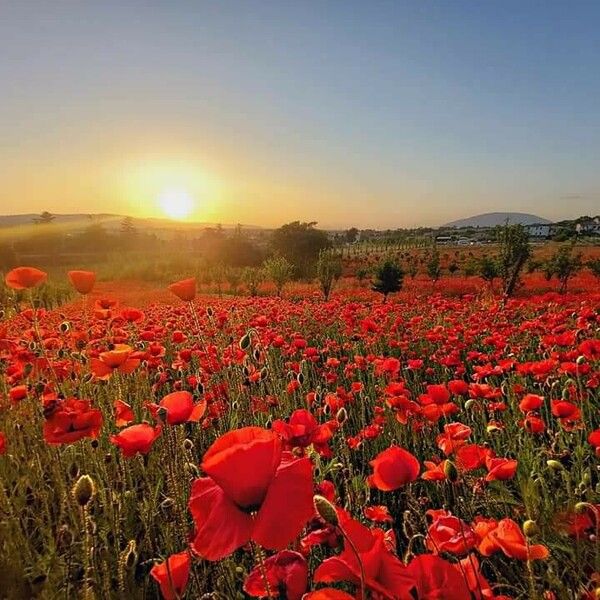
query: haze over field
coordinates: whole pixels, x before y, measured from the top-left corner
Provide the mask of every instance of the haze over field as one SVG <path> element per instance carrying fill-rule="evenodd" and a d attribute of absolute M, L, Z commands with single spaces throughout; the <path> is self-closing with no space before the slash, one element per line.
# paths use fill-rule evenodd
<path fill-rule="evenodd" d="M 3 3 L 0 24 L 0 79 L 3 83 L 0 119 L 0 213 L 110 213 L 206 222 L 249 223 L 270 227 L 295 219 L 317 220 L 322 228 L 436 225 L 481 212 L 506 211 L 537 213 L 553 221 L 599 212 L 600 180 L 597 159 L 600 154 L 599 3 L 573 2 L 345 2 L 156 2 L 53 3 L 34 1 Z"/>

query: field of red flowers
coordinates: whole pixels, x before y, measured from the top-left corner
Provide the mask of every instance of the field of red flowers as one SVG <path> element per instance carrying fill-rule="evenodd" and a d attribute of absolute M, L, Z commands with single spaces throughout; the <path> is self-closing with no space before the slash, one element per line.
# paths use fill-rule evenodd
<path fill-rule="evenodd" d="M 28 306 L 0 322 L 0 598 L 162 598 L 337 600 L 597 599 L 600 595 L 600 294 L 590 285 L 566 295 L 533 291 L 504 303 L 488 291 L 461 295 L 460 288 L 416 286 L 383 303 L 372 292 L 347 285 L 326 303 L 311 291 L 289 300 L 273 297 L 222 297 L 197 295 L 194 280 L 181 281 L 156 294 L 143 287 L 125 289 L 96 288 L 92 272 L 70 272 L 70 280 L 83 298 L 50 312 Z M 32 290 L 46 274 L 23 267 L 6 275 L 8 287 Z"/>

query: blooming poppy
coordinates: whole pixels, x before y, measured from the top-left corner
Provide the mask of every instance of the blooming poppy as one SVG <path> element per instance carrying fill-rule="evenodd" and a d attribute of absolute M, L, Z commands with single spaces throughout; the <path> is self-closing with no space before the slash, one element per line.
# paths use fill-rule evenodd
<path fill-rule="evenodd" d="M 304 449 L 313 444 L 319 454 L 326 455 L 331 454 L 327 444 L 333 435 L 330 429 L 327 425 L 320 425 L 314 416 L 307 409 L 299 409 L 293 412 L 288 422 L 277 420 L 273 422 L 272 429 L 282 437 L 286 449 L 300 448 Z"/>
<path fill-rule="evenodd" d="M 264 560 L 263 565 L 255 567 L 246 578 L 243 588 L 249 596 L 262 598 L 275 595 L 279 598 L 287 600 L 301 600 L 306 592 L 308 581 L 308 566 L 305 558 L 297 552 L 284 550 Z"/>
<path fill-rule="evenodd" d="M 420 469 L 420 465 L 416 457 L 406 450 L 397 446 L 392 446 L 377 455 L 369 464 L 373 467 L 374 471 L 368 478 L 369 485 L 383 491 L 393 491 L 417 479 Z"/>
<path fill-rule="evenodd" d="M 187 391 L 177 391 L 166 395 L 158 404 L 149 404 L 148 406 L 153 415 L 156 416 L 160 407 L 166 411 L 166 422 L 170 425 L 175 425 L 190 421 L 195 422 L 199 421 L 205 413 L 206 407 L 206 402 L 205 400 L 195 404 L 191 393 Z"/>
<path fill-rule="evenodd" d="M 159 564 L 155 564 L 150 571 L 150 575 L 158 582 L 162 595 L 165 600 L 176 600 L 182 596 L 188 583 L 190 571 L 191 563 L 190 555 L 188 551 L 183 552 L 169 556 L 167 560 Z"/>
<path fill-rule="evenodd" d="M 72 270 L 68 272 L 68 278 L 73 286 L 80 294 L 85 295 L 89 294 L 92 290 L 96 281 L 96 272 L 80 270 Z"/>
<path fill-rule="evenodd" d="M 4 433 L 0 431 L 0 455 L 5 453 L 6 451 L 6 437 Z"/>
<path fill-rule="evenodd" d="M 359 586 L 361 582 L 361 576 L 364 572 L 365 587 L 370 591 L 377 593 L 379 597 L 391 600 L 410 597 L 409 593 L 414 586 L 414 580 L 407 572 L 402 562 L 387 548 L 384 531 L 378 528 L 370 529 L 339 511 L 340 525 L 358 553 L 360 564 L 350 544 L 345 543 L 343 552 L 339 555 L 326 559 L 316 570 L 314 576 L 314 582 L 329 583 L 346 581 Z"/>
<path fill-rule="evenodd" d="M 208 476 L 195 480 L 192 486 L 189 508 L 194 520 L 196 532 L 192 545 L 193 551 L 209 560 L 220 560 L 251 540 L 268 549 L 282 550 L 296 537 L 314 513 L 312 475 L 312 467 L 309 458 L 294 459 L 291 453 L 283 452 L 281 440 L 274 432 L 257 427 L 245 427 L 225 434 L 216 440 L 205 453 L 201 467 Z"/>
<path fill-rule="evenodd" d="M 476 546 L 478 539 L 472 528 L 466 523 L 446 510 L 441 509 L 439 510 L 429 510 L 426 514 L 432 521 L 428 529 L 426 540 L 426 545 L 429 550 L 435 553 L 446 552 L 457 555 L 463 555 Z"/>
<path fill-rule="evenodd" d="M 471 600 L 471 594 L 464 577 L 454 565 L 438 556 L 430 554 L 423 554 L 414 557 L 406 568 L 407 575 L 414 580 L 418 600 L 437 600 L 443 598 L 443 600 Z"/>
<path fill-rule="evenodd" d="M 154 427 L 146 423 L 141 423 L 130 426 L 122 430 L 117 434 L 110 437 L 110 441 L 121 449 L 125 457 L 131 457 L 138 453 L 147 454 L 156 440 L 161 435 L 161 425 Z"/>
<path fill-rule="evenodd" d="M 316 591 L 312 592 L 305 595 L 304 600 L 355 600 L 355 597 L 343 591 L 332 588 L 322 588 Z"/>
<path fill-rule="evenodd" d="M 43 427 L 44 440 L 51 445 L 71 444 L 85 437 L 97 438 L 103 421 L 101 410 L 91 408 L 89 401 L 72 398 L 68 398 L 53 405 L 47 408 L 47 415 Z"/>
<path fill-rule="evenodd" d="M 518 524 L 511 519 L 505 518 L 498 522 L 496 526 L 489 529 L 481 541 L 478 548 L 481 554 L 485 556 L 489 556 L 497 551 L 502 551 L 506 556 L 520 560 L 529 560 L 544 559 L 549 556 L 549 551 L 545 546 L 540 544 L 532 545 L 528 544 L 524 535 Z"/>
<path fill-rule="evenodd" d="M 129 424 L 133 420 L 135 416 L 133 411 L 130 405 L 126 403 L 121 400 L 117 400 L 114 402 L 115 416 L 115 425 L 118 427 L 123 427 Z"/>
<path fill-rule="evenodd" d="M 90 362 L 91 369 L 95 376 L 100 379 L 108 379 L 115 370 L 124 374 L 130 374 L 139 366 L 140 362 L 139 358 L 132 356 L 133 350 L 129 345 L 123 344 L 115 344 L 114 348 L 108 351 L 100 353 L 99 358 L 92 358 Z"/>
<path fill-rule="evenodd" d="M 512 479 L 516 472 L 518 465 L 518 461 L 512 459 L 487 457 L 486 462 L 486 468 L 488 469 L 488 473 L 486 477 L 486 481 L 505 480 Z"/>
<path fill-rule="evenodd" d="M 188 278 L 190 279 L 181 280 L 169 285 L 168 288 L 172 293 L 180 299 L 184 301 L 191 301 L 195 299 L 196 293 L 196 278 Z"/>
<path fill-rule="evenodd" d="M 6 286 L 16 290 L 29 289 L 37 286 L 43 283 L 47 278 L 47 273 L 36 268 L 32 267 L 18 267 L 8 272 L 5 277 Z"/>
<path fill-rule="evenodd" d="M 588 439 L 589 444 L 593 447 L 597 456 L 600 456 L 600 429 L 596 429 L 589 434 Z"/>

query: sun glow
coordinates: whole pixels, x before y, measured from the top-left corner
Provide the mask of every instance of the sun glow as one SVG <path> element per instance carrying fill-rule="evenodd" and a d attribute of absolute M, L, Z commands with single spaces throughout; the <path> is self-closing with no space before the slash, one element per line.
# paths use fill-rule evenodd
<path fill-rule="evenodd" d="M 165 215 L 172 219 L 179 220 L 185 219 L 191 214 L 194 209 L 194 200 L 190 194 L 186 191 L 181 189 L 166 189 L 161 192 L 158 198 L 158 204 Z"/>

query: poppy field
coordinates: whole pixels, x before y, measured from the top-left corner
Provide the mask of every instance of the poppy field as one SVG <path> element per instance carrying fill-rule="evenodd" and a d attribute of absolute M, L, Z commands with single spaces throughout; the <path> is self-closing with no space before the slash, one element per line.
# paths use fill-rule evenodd
<path fill-rule="evenodd" d="M 600 295 L 591 283 L 566 294 L 533 290 L 505 301 L 483 286 L 473 293 L 445 293 L 444 281 L 434 289 L 422 285 L 391 296 L 386 302 L 365 287 L 345 286 L 325 302 L 311 289 L 299 297 L 206 295 L 199 293 L 194 279 L 181 280 L 133 305 L 100 290 L 91 271 L 69 272 L 75 299 L 49 311 L 27 301 L 0 322 L 0 598 L 164 598 L 328 600 L 380 600 L 597 599 L 600 594 Z M 23 266 L 6 274 L 6 286 L 28 297 L 47 278 L 43 271 Z"/>

